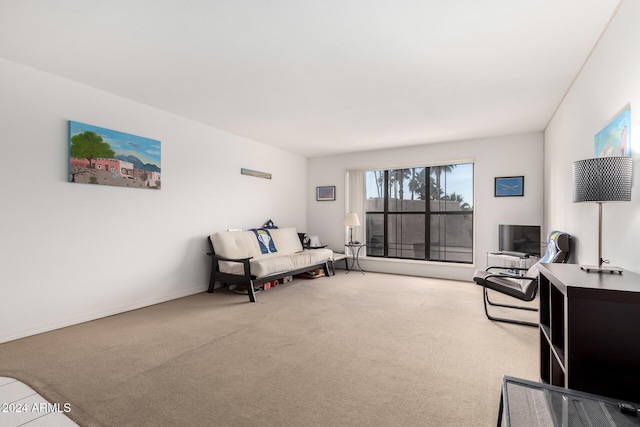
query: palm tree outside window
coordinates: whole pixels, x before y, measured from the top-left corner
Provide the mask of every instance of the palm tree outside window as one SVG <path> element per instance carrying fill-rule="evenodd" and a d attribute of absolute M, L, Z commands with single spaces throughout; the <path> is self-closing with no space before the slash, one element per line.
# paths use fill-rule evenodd
<path fill-rule="evenodd" d="M 465 263 L 473 263 L 473 163 L 461 163 L 457 164 L 367 171 L 365 175 L 366 183 L 365 217 L 367 256 Z"/>

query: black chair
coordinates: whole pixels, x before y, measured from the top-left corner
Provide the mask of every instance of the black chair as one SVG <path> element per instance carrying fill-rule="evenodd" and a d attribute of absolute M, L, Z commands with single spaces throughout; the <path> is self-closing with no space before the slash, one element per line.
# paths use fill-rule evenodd
<path fill-rule="evenodd" d="M 540 263 L 565 263 L 569 257 L 571 245 L 571 235 L 560 231 L 554 231 L 549 234 L 546 254 L 541 259 L 528 269 L 522 268 L 488 267 L 485 271 L 480 270 L 475 272 L 473 279 L 478 285 L 483 286 L 483 293 L 484 307 L 487 318 L 494 321 L 537 327 L 539 323 L 535 323 L 512 319 L 496 317 L 489 314 L 487 304 L 500 307 L 532 311 L 538 311 L 537 308 L 496 303 L 489 300 L 487 289 L 490 289 L 523 301 L 531 301 L 535 299 L 538 287 L 538 267 Z M 527 271 L 523 276 L 511 271 L 519 272 Z"/>

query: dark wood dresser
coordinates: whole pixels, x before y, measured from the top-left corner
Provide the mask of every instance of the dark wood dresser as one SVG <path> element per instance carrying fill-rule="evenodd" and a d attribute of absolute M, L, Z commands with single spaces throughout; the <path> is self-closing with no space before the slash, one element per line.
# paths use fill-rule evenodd
<path fill-rule="evenodd" d="M 540 351 L 541 379 L 544 383 L 634 402 L 640 402 L 640 275 L 625 270 L 622 275 L 606 273 L 587 273 L 574 264 L 542 264 L 539 272 L 540 298 Z"/>

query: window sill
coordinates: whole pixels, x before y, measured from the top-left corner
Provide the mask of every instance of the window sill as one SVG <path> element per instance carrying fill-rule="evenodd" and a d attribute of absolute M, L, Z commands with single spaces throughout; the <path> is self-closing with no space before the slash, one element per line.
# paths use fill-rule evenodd
<path fill-rule="evenodd" d="M 383 263 L 404 264 L 420 266 L 441 266 L 446 267 L 467 268 L 475 270 L 475 263 L 470 264 L 466 263 L 436 261 L 418 260 L 410 259 L 390 258 L 362 256 L 358 260 L 365 262 L 378 262 Z"/>

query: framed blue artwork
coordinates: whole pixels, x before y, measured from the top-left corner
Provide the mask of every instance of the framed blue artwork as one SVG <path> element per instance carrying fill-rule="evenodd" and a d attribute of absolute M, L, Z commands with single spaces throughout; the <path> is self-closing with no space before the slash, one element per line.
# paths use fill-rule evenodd
<path fill-rule="evenodd" d="M 495 197 L 507 197 L 524 196 L 524 176 L 517 176 L 513 177 L 495 177 Z"/>
<path fill-rule="evenodd" d="M 631 157 L 631 149 L 630 145 L 631 137 L 631 120 L 630 109 L 626 108 L 619 114 L 603 129 L 594 136 L 594 145 L 595 157 L 608 157 L 612 156 Z"/>

